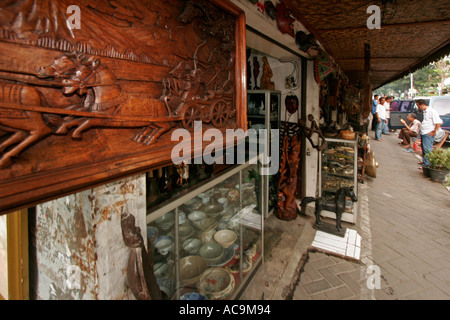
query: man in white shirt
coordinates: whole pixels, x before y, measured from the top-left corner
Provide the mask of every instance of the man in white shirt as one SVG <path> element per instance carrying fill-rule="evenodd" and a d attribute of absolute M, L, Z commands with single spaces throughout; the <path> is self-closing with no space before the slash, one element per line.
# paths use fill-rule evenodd
<path fill-rule="evenodd" d="M 392 96 L 388 96 L 384 105 L 385 105 L 386 109 L 386 125 L 384 129 L 383 127 L 383 133 L 385 134 L 389 134 L 389 128 L 390 110 L 390 105 L 393 98 Z"/>
<path fill-rule="evenodd" d="M 402 141 L 398 143 L 401 144 L 406 148 L 410 148 L 411 144 L 411 138 L 414 137 L 418 137 L 420 131 L 420 127 L 421 123 L 417 118 L 417 117 L 414 113 L 410 113 L 407 118 L 410 123 L 409 122 L 409 126 L 404 119 L 399 120 L 405 127 L 406 128 L 402 128 L 398 136 L 398 138 L 402 140 Z M 405 149 L 405 151 L 408 151 L 413 152 L 413 150 L 409 149 Z"/>
<path fill-rule="evenodd" d="M 375 115 L 377 119 L 377 123 L 375 135 L 375 139 L 378 141 L 383 141 L 381 135 L 385 126 L 387 125 L 386 121 L 386 112 L 385 99 L 386 98 L 382 97 L 379 99 L 379 103 L 376 107 L 376 113 Z"/>
<path fill-rule="evenodd" d="M 422 162 L 424 167 L 429 167 L 429 161 L 426 156 L 426 155 L 432 151 L 433 147 L 434 140 L 437 132 L 443 122 L 436 110 L 432 108 L 430 108 L 425 100 L 420 99 L 417 102 L 419 109 L 422 110 L 424 115 L 420 130 L 422 144 L 423 158 Z"/>

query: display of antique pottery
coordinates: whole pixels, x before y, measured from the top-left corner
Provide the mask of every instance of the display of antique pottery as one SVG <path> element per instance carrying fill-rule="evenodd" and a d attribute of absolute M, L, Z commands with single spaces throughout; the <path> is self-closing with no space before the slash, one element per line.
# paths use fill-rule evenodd
<path fill-rule="evenodd" d="M 247 274 L 257 269 L 262 262 L 262 218 L 258 204 L 258 196 L 261 186 L 251 173 L 258 168 L 255 164 L 242 172 L 229 176 L 225 173 L 219 183 L 208 189 L 203 188 L 175 203 L 168 202 L 167 210 L 159 206 L 154 218 L 149 214 L 147 228 L 149 243 L 154 249 L 154 257 L 153 274 L 162 286 L 161 290 L 167 295 L 172 294 L 169 299 L 195 300 L 200 299 L 234 299 L 239 292 L 236 288 L 242 288 L 241 284 L 249 279 Z M 246 224 L 249 217 L 261 220 L 255 224 Z M 175 284 L 173 290 L 170 282 L 161 281 L 165 279 L 173 280 Z"/>

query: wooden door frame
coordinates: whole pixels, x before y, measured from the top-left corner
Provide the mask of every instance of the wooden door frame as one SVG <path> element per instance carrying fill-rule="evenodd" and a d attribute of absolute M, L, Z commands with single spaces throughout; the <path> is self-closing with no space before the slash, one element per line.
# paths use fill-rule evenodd
<path fill-rule="evenodd" d="M 7 259 L 8 281 L 8 297 L 4 297 L 0 295 L 0 299 L 7 300 L 29 300 L 29 274 L 28 233 L 28 209 L 23 209 L 21 210 L 10 213 L 6 215 L 7 241 Z"/>

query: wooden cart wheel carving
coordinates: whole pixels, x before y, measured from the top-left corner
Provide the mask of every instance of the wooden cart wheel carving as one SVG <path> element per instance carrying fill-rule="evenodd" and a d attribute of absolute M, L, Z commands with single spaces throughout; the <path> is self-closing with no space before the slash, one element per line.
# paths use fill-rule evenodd
<path fill-rule="evenodd" d="M 184 128 L 189 130 L 194 129 L 194 122 L 197 121 L 202 121 L 203 119 L 203 114 L 201 106 L 200 106 L 196 104 L 190 104 L 185 107 L 183 112 L 182 113 L 182 123 Z"/>
<path fill-rule="evenodd" d="M 230 104 L 228 103 L 224 100 L 218 100 L 212 105 L 211 110 L 211 117 L 212 124 L 216 127 L 222 127 L 225 125 L 229 118 L 230 114 Z"/>

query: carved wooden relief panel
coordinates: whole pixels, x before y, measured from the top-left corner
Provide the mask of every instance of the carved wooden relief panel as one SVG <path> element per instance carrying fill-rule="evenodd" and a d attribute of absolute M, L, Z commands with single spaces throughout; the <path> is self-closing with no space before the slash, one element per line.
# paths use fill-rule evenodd
<path fill-rule="evenodd" d="M 176 142 L 171 141 L 171 133 L 178 128 L 193 129 L 194 121 L 202 121 L 203 129 L 216 128 L 222 131 L 231 128 L 246 128 L 245 102 L 246 98 L 245 17 L 241 10 L 227 1 L 211 0 L 137 0 L 133 1 L 117 0 L 76 1 L 66 0 L 26 0 L 22 1 L 1 1 L 0 9 L 0 209 L 2 213 L 121 177 L 143 171 L 169 162 L 172 149 Z"/>

